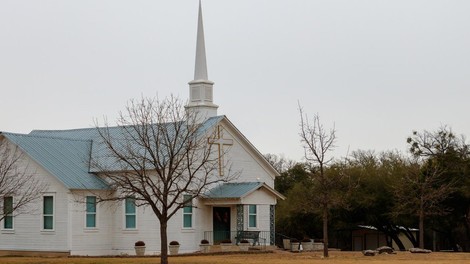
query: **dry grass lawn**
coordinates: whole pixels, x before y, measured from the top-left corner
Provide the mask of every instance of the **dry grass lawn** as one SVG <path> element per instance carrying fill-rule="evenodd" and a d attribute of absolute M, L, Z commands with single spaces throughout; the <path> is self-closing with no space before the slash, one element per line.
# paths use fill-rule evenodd
<path fill-rule="evenodd" d="M 381 255 L 373 257 L 365 257 L 359 252 L 330 252 L 330 259 L 322 259 L 321 253 L 291 253 L 280 251 L 274 253 L 258 254 L 248 254 L 244 255 L 240 254 L 226 255 L 198 256 L 190 256 L 170 257 L 170 264 L 267 264 L 282 264 L 286 263 L 305 264 L 329 263 L 332 264 L 352 264 L 367 263 L 380 264 L 384 263 L 417 264 L 430 264 L 434 263 L 445 264 L 466 264 L 470 263 L 470 253 L 442 253 L 420 254 L 412 254 L 408 252 L 401 252 L 391 255 Z M 19 257 L 0 257 L 0 263 L 11 264 L 23 264 L 27 263 L 42 264 L 66 263 L 73 264 L 132 264 L 159 263 L 159 258 L 59 258 L 41 258 Z"/>

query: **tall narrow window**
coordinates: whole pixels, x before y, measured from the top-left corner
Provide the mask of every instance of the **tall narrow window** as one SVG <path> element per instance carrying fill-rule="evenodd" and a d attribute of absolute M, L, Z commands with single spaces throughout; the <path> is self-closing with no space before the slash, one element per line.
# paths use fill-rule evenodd
<path fill-rule="evenodd" d="M 131 197 L 125 199 L 125 228 L 128 229 L 135 229 L 136 227 L 136 213 L 135 198 Z"/>
<path fill-rule="evenodd" d="M 249 205 L 249 224 L 248 226 L 252 228 L 255 227 L 257 227 L 257 206 L 255 205 Z"/>
<path fill-rule="evenodd" d="M 96 197 L 94 196 L 86 196 L 86 228 L 95 228 L 96 226 Z"/>
<path fill-rule="evenodd" d="M 43 229 L 46 230 L 53 230 L 54 228 L 54 201 L 53 196 L 44 196 L 43 199 Z"/>
<path fill-rule="evenodd" d="M 6 229 L 13 229 L 13 197 L 4 197 L 3 212 L 4 210 L 3 228 Z"/>
<path fill-rule="evenodd" d="M 184 195 L 183 197 L 185 204 L 185 205 L 183 208 L 183 228 L 192 228 L 193 226 L 192 219 L 193 209 L 192 200 L 192 196 L 190 195 Z"/>

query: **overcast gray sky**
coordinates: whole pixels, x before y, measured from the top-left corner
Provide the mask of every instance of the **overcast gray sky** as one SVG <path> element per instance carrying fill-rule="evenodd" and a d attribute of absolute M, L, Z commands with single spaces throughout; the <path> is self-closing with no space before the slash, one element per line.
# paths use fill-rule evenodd
<path fill-rule="evenodd" d="M 218 114 L 225 114 L 262 153 L 284 154 L 288 158 L 300 160 L 303 154 L 298 135 L 298 100 L 308 114 L 319 113 L 326 128 L 335 124 L 338 138 L 335 156 L 340 157 L 353 150 L 361 149 L 406 151 L 406 137 L 414 130 L 434 130 L 447 123 L 455 132 L 470 136 L 470 1 L 396 0 L 385 1 L 285 0 L 203 0 L 203 8 L 209 79 L 215 82 L 214 99 L 219 106 Z M 187 81 L 193 80 L 198 0 L 163 1 L 153 0 L 130 1 L 0 0 L 0 131 L 27 133 L 34 129 L 67 129 L 93 126 L 93 119 L 105 116 L 114 121 L 129 99 L 157 95 L 164 97 L 174 93 L 185 100 L 189 97 Z"/>

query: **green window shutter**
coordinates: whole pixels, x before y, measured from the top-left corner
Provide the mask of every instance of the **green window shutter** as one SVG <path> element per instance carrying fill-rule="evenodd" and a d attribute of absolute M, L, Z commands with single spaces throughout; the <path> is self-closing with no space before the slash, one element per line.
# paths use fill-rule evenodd
<path fill-rule="evenodd" d="M 256 205 L 249 205 L 249 213 L 252 214 L 256 214 L 257 212 L 257 210 Z"/>
<path fill-rule="evenodd" d="M 51 216 L 44 216 L 44 223 L 43 228 L 46 230 L 52 230 L 53 228 L 53 217 Z"/>
<path fill-rule="evenodd" d="M 86 209 L 87 213 L 96 213 L 96 197 L 94 196 L 87 196 L 86 199 Z"/>
<path fill-rule="evenodd" d="M 4 220 L 4 229 L 13 229 L 13 217 L 11 216 L 5 216 L 3 220 Z"/>
<path fill-rule="evenodd" d="M 192 220 L 193 209 L 192 200 L 192 196 L 190 195 L 184 195 L 183 198 L 185 205 L 183 208 L 183 228 L 191 228 L 193 227 Z"/>
<path fill-rule="evenodd" d="M 255 205 L 249 205 L 249 227 L 257 227 L 257 206 Z"/>
<path fill-rule="evenodd" d="M 11 214 L 13 210 L 13 197 L 4 197 L 4 204 L 3 211 L 4 209 L 4 214 L 7 215 Z"/>
<path fill-rule="evenodd" d="M 86 227 L 88 228 L 92 228 L 96 227 L 96 215 L 92 214 L 87 214 L 86 217 Z"/>
<path fill-rule="evenodd" d="M 126 225 L 125 227 L 129 229 L 133 228 L 137 228 L 136 227 L 135 215 L 126 215 Z"/>
<path fill-rule="evenodd" d="M 125 203 L 125 210 L 126 214 L 135 214 L 135 199 L 133 198 L 126 198 Z"/>
<path fill-rule="evenodd" d="M 88 228 L 92 228 L 96 227 L 96 197 L 94 196 L 87 196 L 86 199 L 86 227 Z"/>
<path fill-rule="evenodd" d="M 3 207 L 4 213 L 4 224 L 3 228 L 6 229 L 13 229 L 13 214 L 12 216 L 13 208 L 13 197 L 4 197 L 4 203 Z"/>
<path fill-rule="evenodd" d="M 192 226 L 192 215 L 186 214 L 183 217 L 183 227 L 186 228 L 191 228 Z"/>
<path fill-rule="evenodd" d="M 54 205 L 53 196 L 44 196 L 43 199 L 43 229 L 46 230 L 53 230 L 54 228 L 54 221 L 53 217 L 54 209 Z"/>
<path fill-rule="evenodd" d="M 47 215 L 52 214 L 53 214 L 53 196 L 44 196 L 43 205 L 43 214 Z"/>
<path fill-rule="evenodd" d="M 132 229 L 136 228 L 136 213 L 135 198 L 130 197 L 125 199 L 125 228 L 128 229 Z"/>

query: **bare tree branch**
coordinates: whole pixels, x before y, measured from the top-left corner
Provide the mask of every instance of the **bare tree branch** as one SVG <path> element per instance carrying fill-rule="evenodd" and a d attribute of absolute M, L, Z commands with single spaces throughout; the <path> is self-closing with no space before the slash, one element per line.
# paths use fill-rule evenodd
<path fill-rule="evenodd" d="M 333 177 L 326 175 L 326 167 L 333 159 L 333 157 L 328 157 L 327 153 L 335 148 L 336 135 L 334 127 L 328 131 L 323 127 L 318 114 L 315 114 L 311 122 L 299 103 L 300 125 L 300 132 L 301 142 L 304 147 L 304 156 L 307 162 L 313 167 L 311 177 L 314 191 L 307 201 L 310 208 L 317 208 L 321 211 L 323 224 L 324 257 L 328 257 L 328 226 L 329 210 L 339 202 L 339 196 L 333 191 L 340 181 L 338 177 L 342 177 L 342 173 L 337 174 Z"/>
<path fill-rule="evenodd" d="M 219 163 L 219 155 L 214 150 L 208 140 L 216 135 L 217 127 L 208 130 L 196 121 L 198 117 L 192 112 L 186 111 L 181 101 L 174 96 L 161 101 L 153 98 L 143 98 L 137 101 L 131 100 L 125 110 L 120 116 L 115 127 L 111 127 L 107 124 L 102 128 L 98 128 L 103 147 L 100 156 L 92 157 L 92 167 L 104 177 L 115 192 L 112 197 L 100 197 L 101 201 L 118 201 L 131 197 L 135 198 L 136 206 L 149 206 L 160 221 L 162 263 L 167 262 L 167 224 L 170 218 L 176 214 L 184 206 L 187 201 L 183 201 L 183 195 L 189 195 L 193 198 L 198 197 L 214 184 L 234 179 L 237 174 L 229 172 L 226 176 L 218 176 Z M 229 165 L 228 161 L 222 167 Z"/>
<path fill-rule="evenodd" d="M 46 190 L 47 184 L 40 180 L 35 173 L 29 167 L 22 151 L 10 142 L 0 134 L 0 209 L 2 213 L 0 216 L 0 220 L 2 220 L 7 216 L 16 216 L 21 214 L 30 213 L 36 209 L 28 207 L 29 204 L 40 198 L 42 193 Z M 12 197 L 13 201 L 12 206 L 5 206 L 5 198 Z"/>

